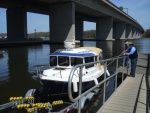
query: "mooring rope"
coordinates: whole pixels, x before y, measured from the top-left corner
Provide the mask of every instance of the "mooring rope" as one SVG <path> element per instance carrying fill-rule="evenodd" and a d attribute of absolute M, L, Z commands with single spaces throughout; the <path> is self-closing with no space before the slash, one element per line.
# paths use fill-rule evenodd
<path fill-rule="evenodd" d="M 115 59 L 111 61 L 106 67 L 107 67 L 117 59 Z M 115 57 L 118 58 L 122 55 L 122 54 L 122 53 L 117 56 Z"/>

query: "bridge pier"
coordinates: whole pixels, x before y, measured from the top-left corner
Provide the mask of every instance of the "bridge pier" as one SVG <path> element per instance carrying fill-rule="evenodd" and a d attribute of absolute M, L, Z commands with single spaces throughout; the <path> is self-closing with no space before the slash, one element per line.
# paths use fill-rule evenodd
<path fill-rule="evenodd" d="M 62 42 L 66 40 L 68 41 L 72 41 L 73 37 L 74 35 L 75 37 L 75 4 L 72 2 L 66 2 L 68 3 L 54 4 L 51 6 L 50 17 L 50 41 L 53 42 Z"/>
<path fill-rule="evenodd" d="M 132 38 L 135 38 L 136 36 L 136 31 L 134 26 L 132 26 Z"/>
<path fill-rule="evenodd" d="M 127 39 L 132 37 L 132 25 L 128 24 L 126 24 L 126 34 L 125 38 L 127 38 Z"/>
<path fill-rule="evenodd" d="M 139 32 L 137 28 L 135 30 L 136 33 L 135 38 L 139 38 Z"/>
<path fill-rule="evenodd" d="M 8 8 L 6 14 L 7 12 L 7 34 L 8 40 L 25 40 L 25 39 L 27 36 L 27 17 L 26 10 L 22 7 L 16 7 L 12 8 Z"/>
<path fill-rule="evenodd" d="M 99 40 L 112 40 L 113 30 L 113 18 L 111 17 L 103 17 L 99 19 L 96 24 L 96 39 Z"/>
<path fill-rule="evenodd" d="M 125 39 L 126 29 L 126 23 L 124 22 L 114 22 L 114 24 L 113 29 L 114 27 L 113 34 L 113 38 L 116 39 Z"/>
<path fill-rule="evenodd" d="M 141 30 L 138 30 L 139 36 L 139 38 L 141 38 L 141 34 L 143 34 L 139 31 Z"/>
<path fill-rule="evenodd" d="M 83 39 L 83 20 L 81 19 L 76 18 L 75 23 L 75 38 L 76 40 L 80 40 Z"/>
<path fill-rule="evenodd" d="M 137 38 L 140 38 L 140 32 L 137 28 L 136 30 L 137 34 Z"/>

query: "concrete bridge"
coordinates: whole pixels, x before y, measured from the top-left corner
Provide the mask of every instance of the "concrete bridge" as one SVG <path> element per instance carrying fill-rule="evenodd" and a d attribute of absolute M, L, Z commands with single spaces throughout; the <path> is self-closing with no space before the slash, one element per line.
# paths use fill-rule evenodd
<path fill-rule="evenodd" d="M 14 40 L 18 38 L 22 39 L 22 40 L 26 39 L 27 35 L 27 12 L 31 12 L 36 13 L 49 15 L 50 17 L 49 21 L 50 31 L 50 36 L 51 42 L 63 42 L 64 40 L 71 41 L 74 36 L 75 36 L 77 40 L 81 40 L 83 37 L 83 21 L 88 21 L 97 23 L 96 24 L 96 40 L 104 40 L 121 39 L 136 38 L 140 38 L 142 33 L 144 32 L 144 30 L 140 24 L 134 19 L 130 16 L 121 10 L 109 1 L 107 0 L 0 0 L 0 7 L 5 8 L 7 8 L 7 30 L 8 40 Z"/>

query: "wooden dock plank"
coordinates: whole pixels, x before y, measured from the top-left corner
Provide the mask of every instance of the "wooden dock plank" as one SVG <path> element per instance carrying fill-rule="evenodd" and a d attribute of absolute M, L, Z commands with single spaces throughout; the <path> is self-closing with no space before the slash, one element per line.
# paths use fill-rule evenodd
<path fill-rule="evenodd" d="M 98 113 L 133 113 L 133 112 L 135 105 L 138 94 L 139 88 L 140 88 L 140 92 L 138 101 L 136 111 L 138 113 L 145 113 L 146 107 L 145 103 L 146 101 L 146 86 L 144 78 L 143 81 L 142 79 L 143 74 L 136 74 L 136 77 L 127 77 L 126 79 L 117 89 L 112 95 L 105 103 L 97 112 Z M 141 79 L 142 81 L 141 88 L 140 86 L 141 81 Z"/>

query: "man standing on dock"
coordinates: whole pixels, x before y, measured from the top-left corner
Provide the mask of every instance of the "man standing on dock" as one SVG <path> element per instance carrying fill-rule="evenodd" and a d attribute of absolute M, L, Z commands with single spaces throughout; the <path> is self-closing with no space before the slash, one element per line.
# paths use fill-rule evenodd
<path fill-rule="evenodd" d="M 123 55 L 126 55 L 130 57 L 131 63 L 131 70 L 130 75 L 133 77 L 135 77 L 136 65 L 137 65 L 138 55 L 136 47 L 134 46 L 132 42 L 129 42 L 129 50 L 128 51 L 123 53 Z"/>

